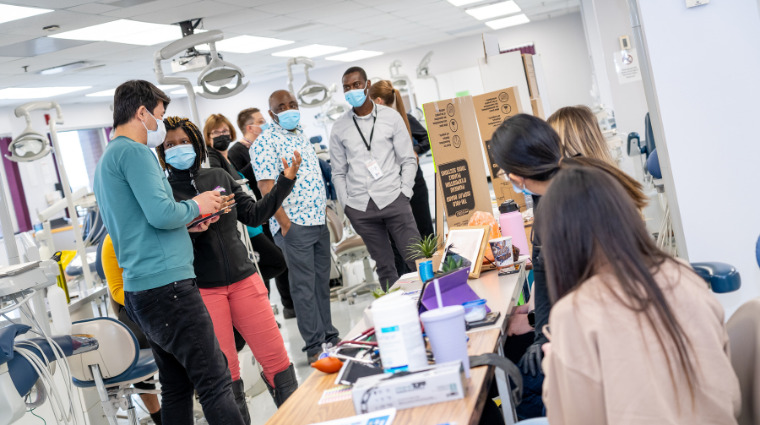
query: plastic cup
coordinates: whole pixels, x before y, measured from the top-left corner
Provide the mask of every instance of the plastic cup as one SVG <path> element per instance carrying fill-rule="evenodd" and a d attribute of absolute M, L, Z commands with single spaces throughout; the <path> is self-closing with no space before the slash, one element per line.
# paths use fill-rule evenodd
<path fill-rule="evenodd" d="M 421 279 L 423 283 L 433 278 L 434 277 L 433 268 L 433 264 L 432 260 L 428 260 L 419 264 L 419 274 Z"/>
<path fill-rule="evenodd" d="M 470 378 L 470 367 L 467 349 L 467 339 L 464 314 L 464 308 L 460 305 L 454 305 L 435 309 L 423 312 L 420 316 L 430 343 L 436 363 L 442 363 L 454 361 L 461 361 L 467 378 Z"/>
<path fill-rule="evenodd" d="M 514 266 L 512 243 L 512 236 L 507 236 L 489 240 L 489 243 L 492 250 L 497 268 L 510 268 Z"/>

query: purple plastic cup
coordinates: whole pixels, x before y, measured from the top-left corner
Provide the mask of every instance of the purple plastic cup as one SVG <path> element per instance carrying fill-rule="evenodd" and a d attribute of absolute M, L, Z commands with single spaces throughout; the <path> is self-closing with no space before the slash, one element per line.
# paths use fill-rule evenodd
<path fill-rule="evenodd" d="M 460 305 L 453 305 L 425 311 L 420 316 L 430 343 L 436 363 L 442 363 L 454 361 L 461 361 L 467 378 L 470 378 L 470 367 L 467 349 L 467 339 L 464 314 L 464 308 Z"/>

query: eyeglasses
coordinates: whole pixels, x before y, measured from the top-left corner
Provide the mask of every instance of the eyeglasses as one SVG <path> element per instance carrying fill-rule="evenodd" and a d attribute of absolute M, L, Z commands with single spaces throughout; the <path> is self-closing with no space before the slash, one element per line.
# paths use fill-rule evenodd
<path fill-rule="evenodd" d="M 212 130 L 209 134 L 213 137 L 215 137 L 223 135 L 229 135 L 231 134 L 229 129 L 220 129 L 216 130 Z"/>

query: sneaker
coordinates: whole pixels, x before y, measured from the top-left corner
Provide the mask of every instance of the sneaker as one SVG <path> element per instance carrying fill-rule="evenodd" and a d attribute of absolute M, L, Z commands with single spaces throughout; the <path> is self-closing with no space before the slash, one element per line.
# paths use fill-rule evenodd
<path fill-rule="evenodd" d="M 296 313 L 294 309 L 295 308 L 285 308 L 284 306 L 283 311 L 283 315 L 284 319 L 289 319 L 296 318 Z"/>

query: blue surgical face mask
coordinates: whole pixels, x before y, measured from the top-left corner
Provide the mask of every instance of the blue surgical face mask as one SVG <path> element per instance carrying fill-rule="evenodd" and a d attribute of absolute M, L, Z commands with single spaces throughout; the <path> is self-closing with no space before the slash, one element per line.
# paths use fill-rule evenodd
<path fill-rule="evenodd" d="M 194 164 L 196 157 L 196 153 L 192 144 L 183 144 L 170 148 L 165 151 L 165 162 L 174 168 L 180 170 L 187 170 Z"/>
<path fill-rule="evenodd" d="M 535 195 L 534 193 L 527 189 L 527 185 L 523 184 L 523 188 L 519 188 L 514 182 L 512 182 L 513 190 L 518 193 L 522 193 L 525 195 Z"/>
<path fill-rule="evenodd" d="M 292 110 L 287 110 L 278 114 L 277 115 L 280 126 L 287 130 L 291 130 L 295 129 L 298 125 L 300 120 L 300 111 L 291 109 Z"/>
<path fill-rule="evenodd" d="M 365 89 L 357 89 L 349 91 L 344 94 L 346 100 L 352 107 L 357 108 L 361 106 L 365 103 L 367 95 L 366 94 L 367 85 L 365 82 Z"/>
<path fill-rule="evenodd" d="M 259 126 L 261 130 L 262 133 L 268 129 L 269 127 L 269 123 L 264 123 Z"/>

